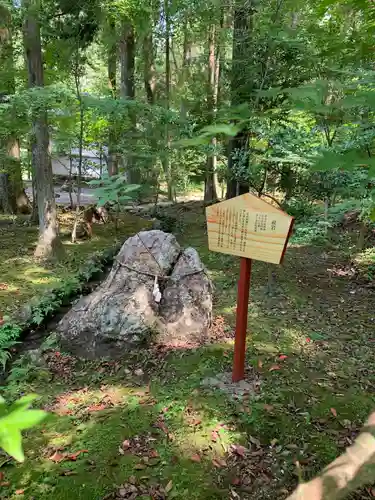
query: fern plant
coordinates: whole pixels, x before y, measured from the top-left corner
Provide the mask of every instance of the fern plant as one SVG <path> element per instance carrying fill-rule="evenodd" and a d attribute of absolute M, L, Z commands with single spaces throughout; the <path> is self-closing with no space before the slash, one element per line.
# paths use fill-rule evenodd
<path fill-rule="evenodd" d="M 0 326 L 0 365 L 4 371 L 7 362 L 11 355 L 9 351 L 14 346 L 19 343 L 18 340 L 22 332 L 22 328 L 16 324 L 8 323 Z"/>

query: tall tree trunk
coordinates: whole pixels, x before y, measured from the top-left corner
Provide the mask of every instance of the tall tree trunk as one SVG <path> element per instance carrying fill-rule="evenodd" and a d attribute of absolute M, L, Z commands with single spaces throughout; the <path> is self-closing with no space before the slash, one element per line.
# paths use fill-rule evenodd
<path fill-rule="evenodd" d="M 77 228 L 79 220 L 81 207 L 81 184 L 82 174 L 83 152 L 84 126 L 84 104 L 82 100 L 81 86 L 80 77 L 80 60 L 79 47 L 77 47 L 76 58 L 76 62 L 74 72 L 75 85 L 76 95 L 79 105 L 80 126 L 79 139 L 79 151 L 77 171 L 77 202 L 76 209 L 75 220 L 72 232 L 71 239 L 72 243 L 76 243 L 77 232 Z"/>
<path fill-rule="evenodd" d="M 155 102 L 156 79 L 155 76 L 154 55 L 153 38 L 152 29 L 152 25 L 151 25 L 148 32 L 145 37 L 143 43 L 144 74 L 144 83 L 145 91 L 148 103 L 152 106 Z"/>
<path fill-rule="evenodd" d="M 153 40 L 153 35 L 154 21 L 153 16 L 150 16 L 149 22 L 148 31 L 143 40 L 143 45 L 144 75 L 144 88 L 148 103 L 152 106 L 156 103 L 156 83 L 155 60 L 155 52 Z M 158 146 L 157 133 L 151 123 L 148 127 L 147 136 L 150 147 L 150 153 L 149 158 L 145 161 L 147 162 L 145 178 L 154 191 L 154 195 L 157 203 L 160 188 L 159 184 L 160 168 L 156 168 L 155 162 L 158 152 Z"/>
<path fill-rule="evenodd" d="M 39 219 L 39 240 L 34 255 L 39 258 L 57 257 L 62 253 L 63 249 L 58 233 L 58 226 L 52 174 L 52 167 L 48 150 L 49 144 L 49 137 L 47 115 L 46 111 L 42 110 L 33 117 L 32 132 L 32 161 L 36 187 Z M 25 14 L 25 19 L 23 27 L 24 43 L 27 64 L 29 87 L 44 87 L 44 82 L 43 66 L 40 33 L 40 28 L 38 20 L 37 5 L 34 0 L 24 0 Z"/>
<path fill-rule="evenodd" d="M 168 111 L 170 107 L 170 86 L 171 82 L 170 61 L 170 23 L 169 0 L 164 0 L 165 31 L 165 107 Z M 162 163 L 167 185 L 168 200 L 173 201 L 173 185 L 171 173 L 170 156 L 170 144 L 169 125 L 167 121 L 165 128 L 165 139 L 166 143 L 165 152 L 162 158 Z"/>
<path fill-rule="evenodd" d="M 213 124 L 215 120 L 217 103 L 218 89 L 218 82 L 219 70 L 217 67 L 219 59 L 215 59 L 215 44 L 216 28 L 215 24 L 211 24 L 209 31 L 208 44 L 209 48 L 208 61 L 208 91 L 207 93 L 209 124 Z M 217 202 L 216 182 L 215 181 L 217 158 L 216 152 L 212 152 L 212 154 L 207 155 L 205 174 L 205 184 L 204 199 L 205 203 Z M 216 137 L 212 137 L 211 143 L 214 150 L 216 147 Z"/>
<path fill-rule="evenodd" d="M 3 172 L 8 186 L 6 193 L 7 199 L 4 198 L 5 190 L 0 196 L 0 210 L 27 213 L 30 211 L 30 203 L 25 193 L 23 186 L 21 169 L 19 141 L 14 132 L 10 130 L 8 138 L 3 139 L 0 143 L 0 172 Z M 4 3 L 0 7 L 0 66 L 2 69 L 2 74 L 0 84 L 0 96 L 4 96 L 4 99 L 9 99 L 9 96 L 15 93 L 15 84 L 14 55 L 12 39 L 12 18 L 10 10 Z"/>
<path fill-rule="evenodd" d="M 117 99 L 117 83 L 116 79 L 117 69 L 117 45 L 116 41 L 112 41 L 109 45 L 108 50 L 107 64 L 108 74 L 108 84 L 111 95 L 113 99 Z M 117 137 L 115 124 L 110 119 L 108 135 L 108 173 L 110 176 L 118 174 L 118 165 L 117 144 Z M 110 37 L 115 33 L 115 23 L 110 20 L 109 27 L 111 32 Z"/>
<path fill-rule="evenodd" d="M 131 23 L 128 19 L 122 21 L 120 44 L 119 43 L 120 55 L 121 83 L 120 88 L 120 95 L 125 100 L 134 100 L 135 94 L 135 84 L 134 80 L 135 68 L 135 40 L 134 29 Z M 130 183 L 138 183 L 140 179 L 139 172 L 136 168 L 135 163 L 134 154 L 130 147 L 127 153 L 127 157 L 122 160 Z M 129 114 L 131 125 L 128 135 L 129 139 L 127 143 L 131 144 L 134 140 L 136 121 L 136 117 L 133 109 L 129 109 Z"/>
<path fill-rule="evenodd" d="M 191 60 L 192 56 L 192 45 L 191 36 L 189 31 L 188 14 L 187 12 L 185 15 L 183 30 L 183 46 L 182 63 L 182 67 L 180 73 L 179 89 L 183 89 L 184 85 L 189 81 Z M 185 91 L 183 91 L 183 96 L 181 100 L 180 110 L 182 119 L 187 119 L 187 111 L 188 107 L 186 98 L 185 97 Z"/>
<path fill-rule="evenodd" d="M 249 70 L 251 49 L 252 16 L 253 12 L 252 1 L 244 2 L 241 0 L 236 0 L 234 15 L 233 40 L 231 91 L 231 100 L 232 106 L 250 102 L 253 87 Z M 227 199 L 249 191 L 249 184 L 245 181 L 237 181 L 235 174 L 241 155 L 246 162 L 247 146 L 247 134 L 246 130 L 241 130 L 235 137 L 231 138 L 228 149 L 228 162 Z"/>

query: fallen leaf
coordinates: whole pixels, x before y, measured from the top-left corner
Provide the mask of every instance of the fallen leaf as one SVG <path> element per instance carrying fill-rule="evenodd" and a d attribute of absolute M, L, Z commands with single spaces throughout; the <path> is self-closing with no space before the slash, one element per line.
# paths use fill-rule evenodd
<path fill-rule="evenodd" d="M 4 481 L 0 483 L 0 486 L 4 486 L 5 487 L 10 486 L 10 481 Z"/>
<path fill-rule="evenodd" d="M 197 426 L 201 424 L 202 420 L 200 419 L 194 419 L 191 423 L 190 425 L 195 426 Z"/>
<path fill-rule="evenodd" d="M 263 361 L 260 359 L 258 359 L 258 361 L 257 365 L 259 369 L 262 369 L 263 365 Z"/>
<path fill-rule="evenodd" d="M 251 452 L 250 455 L 254 457 L 255 456 L 260 456 L 264 454 L 264 453 L 263 449 L 259 449 L 259 450 Z"/>
<path fill-rule="evenodd" d="M 226 461 L 220 458 L 216 458 L 212 460 L 212 463 L 215 467 L 220 468 L 226 467 L 227 465 Z"/>
<path fill-rule="evenodd" d="M 149 454 L 149 457 L 152 458 L 158 458 L 159 456 L 159 454 L 157 450 L 153 449 L 152 449 Z"/>
<path fill-rule="evenodd" d="M 49 460 L 54 461 L 52 462 L 58 463 L 64 460 L 65 459 L 65 455 L 57 451 L 53 454 L 53 455 L 49 457 Z"/>
<path fill-rule="evenodd" d="M 230 489 L 231 494 L 231 498 L 234 499 L 240 499 L 240 496 L 232 489 Z"/>
<path fill-rule="evenodd" d="M 71 454 L 70 454 L 66 456 L 67 459 L 72 461 L 76 461 L 76 460 L 80 454 L 87 453 L 88 453 L 88 451 L 87 449 L 83 449 Z"/>
<path fill-rule="evenodd" d="M 70 476 L 79 474 L 77 472 L 77 471 L 72 470 L 68 469 L 63 471 L 58 475 L 63 476 Z"/>
<path fill-rule="evenodd" d="M 261 445 L 260 440 L 252 436 L 249 436 L 249 438 L 250 442 L 254 444 L 258 447 L 262 446 Z"/>
<path fill-rule="evenodd" d="M 280 365 L 272 365 L 269 369 L 270 373 L 272 371 L 280 370 L 281 369 Z"/>
<path fill-rule="evenodd" d="M 172 490 L 173 486 L 173 482 L 171 479 L 166 486 L 165 488 L 165 492 L 168 493 Z"/>
<path fill-rule="evenodd" d="M 279 439 L 275 438 L 271 440 L 271 446 L 275 446 L 275 444 L 279 441 L 277 440 Z"/>
<path fill-rule="evenodd" d="M 244 412 L 248 414 L 249 415 L 253 414 L 252 413 L 252 408 L 250 407 L 245 407 L 243 406 L 242 408 Z"/>
<path fill-rule="evenodd" d="M 336 409 L 332 407 L 331 409 L 330 407 L 330 410 L 333 416 L 336 417 L 337 417 L 337 413 Z"/>
<path fill-rule="evenodd" d="M 125 453 L 124 449 L 120 446 L 118 449 L 119 454 L 121 455 L 125 455 Z"/>
<path fill-rule="evenodd" d="M 189 458 L 194 462 L 200 463 L 201 462 L 201 458 L 199 454 L 194 454 Z"/>
<path fill-rule="evenodd" d="M 96 404 L 90 405 L 87 409 L 87 411 L 91 413 L 99 411 L 101 411 L 107 408 L 108 407 L 104 404 L 102 403 L 100 404 Z"/>
<path fill-rule="evenodd" d="M 25 490 L 23 489 L 19 489 L 15 491 L 16 496 L 17 495 L 20 495 L 24 494 Z"/>
<path fill-rule="evenodd" d="M 139 463 L 135 465 L 134 468 L 136 470 L 144 470 L 146 467 L 146 465 Z"/>
<path fill-rule="evenodd" d="M 238 455 L 242 457 L 244 457 L 247 450 L 244 446 L 240 445 L 232 445 L 232 450 Z"/>
<path fill-rule="evenodd" d="M 211 434 L 211 439 L 213 442 L 217 442 L 217 440 L 219 437 L 218 433 L 216 432 L 218 431 L 212 431 Z"/>
<path fill-rule="evenodd" d="M 281 361 L 282 361 L 288 358 L 288 356 L 286 355 L 279 355 L 278 359 Z"/>
<path fill-rule="evenodd" d="M 166 434 L 168 435 L 169 433 L 168 429 L 165 424 L 161 421 L 157 421 L 159 422 L 156 422 L 155 426 L 161 430 Z"/>
<path fill-rule="evenodd" d="M 122 449 L 124 450 L 128 450 L 130 447 L 130 441 L 126 439 L 126 440 L 123 441 L 122 445 Z"/>
<path fill-rule="evenodd" d="M 274 407 L 273 405 L 268 404 L 264 404 L 263 407 L 266 411 L 270 412 L 273 411 Z"/>

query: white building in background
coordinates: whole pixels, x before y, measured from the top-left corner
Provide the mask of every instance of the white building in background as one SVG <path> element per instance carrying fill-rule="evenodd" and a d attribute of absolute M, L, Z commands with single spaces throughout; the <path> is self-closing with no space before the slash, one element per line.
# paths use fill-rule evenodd
<path fill-rule="evenodd" d="M 82 177 L 87 178 L 99 178 L 104 170 L 105 171 L 107 167 L 107 153 L 106 149 L 102 152 L 92 149 L 84 149 L 82 152 Z M 72 149 L 69 155 L 57 155 L 56 153 L 52 153 L 52 170 L 54 175 L 64 177 L 69 177 L 70 171 L 73 176 L 77 175 L 78 171 L 79 153 L 79 149 Z"/>

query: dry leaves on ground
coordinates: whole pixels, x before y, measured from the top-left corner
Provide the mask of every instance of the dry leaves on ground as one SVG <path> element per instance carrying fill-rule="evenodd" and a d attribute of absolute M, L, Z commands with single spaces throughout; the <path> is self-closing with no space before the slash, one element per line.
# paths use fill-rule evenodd
<path fill-rule="evenodd" d="M 103 500 L 113 500 L 124 499 L 131 500 L 147 498 L 154 500 L 166 500 L 170 491 L 172 490 L 173 486 L 172 480 L 168 481 L 165 486 L 155 484 L 151 485 L 144 483 L 146 482 L 138 481 L 134 476 L 130 476 L 128 481 L 120 486 L 117 491 L 109 494 L 104 497 Z"/>
<path fill-rule="evenodd" d="M 88 449 L 83 449 L 73 453 L 63 453 L 57 449 L 48 459 L 56 463 L 59 463 L 63 461 L 76 461 L 77 459 L 81 454 L 88 453 Z"/>
<path fill-rule="evenodd" d="M 66 380 L 73 376 L 74 372 L 74 368 L 77 361 L 75 357 L 56 351 L 49 351 L 45 356 L 45 357 L 49 371 L 56 376 L 62 378 Z"/>

